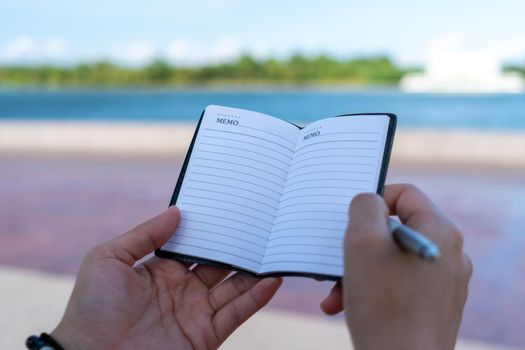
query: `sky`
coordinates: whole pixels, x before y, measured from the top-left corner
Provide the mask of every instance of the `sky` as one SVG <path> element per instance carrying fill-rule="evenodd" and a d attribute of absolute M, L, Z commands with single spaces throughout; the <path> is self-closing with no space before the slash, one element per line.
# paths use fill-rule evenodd
<path fill-rule="evenodd" d="M 387 54 L 399 64 L 407 66 L 427 64 L 437 52 L 448 51 L 478 52 L 490 56 L 499 63 L 525 63 L 525 0 L 476 1 L 468 0 L 445 0 L 433 1 L 409 0 L 387 1 L 370 0 L 362 1 L 284 1 L 222 0 L 180 1 L 152 0 L 145 1 L 99 0 L 82 1 L 60 0 L 0 0 L 0 65 L 16 64 L 29 65 L 46 63 L 66 65 L 105 59 L 129 66 L 141 66 L 159 57 L 177 65 L 198 65 L 227 61 L 246 53 L 262 58 L 273 57 L 284 58 L 298 52 L 309 55 L 324 53 L 340 58 L 348 58 L 357 56 Z"/>

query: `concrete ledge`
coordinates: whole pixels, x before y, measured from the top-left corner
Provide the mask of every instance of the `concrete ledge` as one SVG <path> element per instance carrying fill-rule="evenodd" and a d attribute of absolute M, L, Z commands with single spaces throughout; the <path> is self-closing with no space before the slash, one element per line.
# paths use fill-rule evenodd
<path fill-rule="evenodd" d="M 57 122 L 16 122 L 2 121 L 0 125 L 0 154 L 15 154 L 19 153 L 40 154 L 87 154 L 175 156 L 185 154 L 196 126 L 191 124 L 171 123 Z M 525 133 L 502 132 L 413 130 L 397 131 L 392 160 L 396 162 L 441 163 L 452 163 L 525 167 Z"/>
<path fill-rule="evenodd" d="M 525 133 L 505 132 L 459 131 L 447 131 L 410 130 L 397 132 L 392 159 L 393 161 L 427 163 L 441 163 L 510 166 L 525 167 Z"/>
<path fill-rule="evenodd" d="M 95 154 L 178 155 L 185 154 L 187 150 L 195 129 L 195 125 L 187 124 L 167 123 L 163 124 L 145 123 L 59 122 L 0 122 L 0 153 L 62 154 Z"/>

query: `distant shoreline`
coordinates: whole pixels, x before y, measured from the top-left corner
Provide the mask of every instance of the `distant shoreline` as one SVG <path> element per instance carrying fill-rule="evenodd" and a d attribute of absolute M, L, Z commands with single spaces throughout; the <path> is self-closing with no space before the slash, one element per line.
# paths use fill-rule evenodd
<path fill-rule="evenodd" d="M 319 82 L 303 83 L 283 82 L 279 83 L 273 82 L 219 82 L 200 83 L 190 83 L 166 85 L 137 84 L 133 85 L 112 85 L 80 84 L 76 85 L 20 84 L 21 85 L 0 83 L 0 93 L 19 92 L 57 92 L 61 93 L 92 92 L 149 92 L 153 93 L 160 92 L 189 92 L 193 91 L 204 92 L 226 92 L 230 93 L 241 92 L 301 92 L 305 91 L 318 92 L 354 92 L 358 93 L 383 92 L 389 92 L 400 93 L 401 91 L 397 84 L 352 83 L 344 82 Z"/>
<path fill-rule="evenodd" d="M 0 82 L 14 84 L 74 85 L 96 84 L 105 85 L 132 85 L 139 84 L 162 85 L 223 82 L 242 83 L 310 83 L 363 83 L 396 84 L 406 72 L 420 71 L 419 69 L 399 66 L 385 55 L 366 56 L 342 59 L 320 54 L 314 56 L 297 53 L 287 58 L 270 58 L 262 59 L 245 54 L 224 62 L 196 65 L 175 65 L 160 58 L 155 59 L 145 65 L 134 67 L 121 65 L 109 61 L 87 62 L 70 65 L 0 66 Z"/>
<path fill-rule="evenodd" d="M 185 154 L 194 132 L 195 124 L 170 122 L 147 123 L 133 122 L 97 122 L 63 121 L 59 122 L 17 121 L 0 121 L 0 155 L 96 155 L 129 156 L 159 156 L 180 157 Z M 525 167 L 525 132 L 520 132 L 465 130 L 461 131 L 426 129 L 405 129 L 397 131 L 392 156 L 392 162 L 402 163 L 479 165 Z"/>
<path fill-rule="evenodd" d="M 440 96 L 457 96 L 461 97 L 476 96 L 525 95 L 525 91 L 521 92 L 449 92 L 443 91 L 431 92 L 427 91 L 419 92 L 407 92 L 402 90 L 398 84 L 331 82 L 320 82 L 302 83 L 284 82 L 280 83 L 270 82 L 257 82 L 225 82 L 191 83 L 164 85 L 137 84 L 133 85 L 92 85 L 88 84 L 70 85 L 24 84 L 19 85 L 7 84 L 0 82 L 0 93 L 25 93 L 29 92 L 72 93 L 96 93 L 113 92 L 117 93 L 136 92 L 152 93 L 167 92 L 211 92 L 228 93 L 251 92 L 265 93 L 294 92 L 346 92 L 367 94 L 372 93 L 391 93 L 411 95 Z"/>

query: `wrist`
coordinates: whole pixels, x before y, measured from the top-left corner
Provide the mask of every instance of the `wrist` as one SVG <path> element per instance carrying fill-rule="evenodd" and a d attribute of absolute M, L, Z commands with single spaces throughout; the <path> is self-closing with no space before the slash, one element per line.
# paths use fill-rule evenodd
<path fill-rule="evenodd" d="M 95 348 L 95 344 L 93 344 L 94 339 L 83 334 L 80 329 L 62 321 L 50 334 L 55 340 L 57 342 L 62 346 L 64 350 L 76 350 L 91 349 Z"/>
<path fill-rule="evenodd" d="M 401 350 L 453 350 L 454 344 L 449 344 L 449 338 L 440 337 L 436 331 L 430 332 L 424 327 L 412 327 L 408 330 L 395 327 L 384 328 L 375 326 L 377 327 L 365 327 L 365 329 L 354 329 L 350 328 L 350 334 L 355 350 L 374 350 L 378 349 Z"/>
<path fill-rule="evenodd" d="M 419 350 L 423 349 L 428 350 L 443 350 L 448 349 L 452 350 L 454 347 L 443 346 L 443 340 L 435 340 L 432 338 L 425 338 L 418 335 L 407 336 L 405 337 L 399 334 L 391 334 L 391 337 L 387 334 L 381 334 L 380 332 L 368 337 L 352 336 L 353 346 L 354 344 L 354 350 L 374 350 L 378 349 L 401 350 Z"/>
<path fill-rule="evenodd" d="M 392 341 L 385 339 L 382 341 L 377 339 L 369 342 L 365 341 L 353 341 L 354 350 L 374 350 L 378 349 L 401 350 L 419 350 L 423 349 L 428 350 L 442 350 L 444 349 L 437 344 L 426 341 L 420 342 L 416 340 L 399 341 L 399 340 Z"/>

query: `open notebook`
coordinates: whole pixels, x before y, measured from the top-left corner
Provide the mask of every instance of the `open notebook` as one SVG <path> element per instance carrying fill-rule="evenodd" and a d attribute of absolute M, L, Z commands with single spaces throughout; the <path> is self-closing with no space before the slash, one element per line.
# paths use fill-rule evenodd
<path fill-rule="evenodd" d="M 176 232 L 167 243 L 155 253 L 160 256 L 193 262 L 219 265 L 260 275 L 301 275 L 338 280 L 343 274 L 343 239 L 348 220 L 348 205 L 354 195 L 363 192 L 382 192 L 396 123 L 396 115 L 375 113 L 371 114 L 346 115 L 318 120 L 302 128 L 277 118 L 251 111 L 211 105 L 207 107 L 201 116 L 172 198 L 171 205 L 177 205 L 181 211 L 181 221 Z"/>

